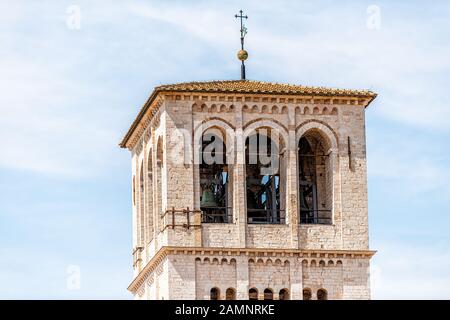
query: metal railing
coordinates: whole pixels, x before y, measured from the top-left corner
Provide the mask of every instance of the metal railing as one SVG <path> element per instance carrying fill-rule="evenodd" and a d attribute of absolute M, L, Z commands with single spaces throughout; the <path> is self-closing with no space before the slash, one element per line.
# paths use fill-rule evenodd
<path fill-rule="evenodd" d="M 281 213 L 285 211 L 285 210 L 276 209 L 278 210 L 266 209 L 251 209 L 247 208 L 247 223 L 250 224 L 284 224 L 286 220 L 284 216 L 282 218 Z M 249 216 L 253 213 L 254 214 L 258 214 L 258 216 Z M 275 211 L 276 215 L 272 215 Z"/>
<path fill-rule="evenodd" d="M 331 211 L 332 210 L 301 210 L 300 215 L 300 223 L 303 224 L 317 224 L 330 225 L 332 224 Z M 321 212 L 329 213 L 329 217 L 321 217 L 320 218 L 319 213 L 323 213 Z"/>
<path fill-rule="evenodd" d="M 230 207 L 201 207 L 200 209 L 202 213 L 202 220 L 201 218 L 202 223 L 232 223 L 232 208 Z"/>

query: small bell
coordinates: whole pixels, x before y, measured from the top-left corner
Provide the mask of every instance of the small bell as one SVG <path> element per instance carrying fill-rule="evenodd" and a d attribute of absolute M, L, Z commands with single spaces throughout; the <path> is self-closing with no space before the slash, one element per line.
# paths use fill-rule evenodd
<path fill-rule="evenodd" d="M 217 205 L 217 204 L 214 198 L 214 195 L 211 189 L 209 188 L 207 188 L 203 190 L 200 206 L 203 207 L 216 207 Z"/>

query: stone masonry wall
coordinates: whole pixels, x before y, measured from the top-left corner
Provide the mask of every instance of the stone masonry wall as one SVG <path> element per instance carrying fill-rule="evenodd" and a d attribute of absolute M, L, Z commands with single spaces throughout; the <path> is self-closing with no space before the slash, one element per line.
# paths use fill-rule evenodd
<path fill-rule="evenodd" d="M 165 246 L 228 248 L 294 249 L 327 250 L 368 250 L 368 225 L 364 106 L 345 99 L 338 99 L 333 102 L 308 99 L 296 99 L 284 95 L 266 97 L 236 94 L 219 96 L 206 94 L 165 95 L 162 106 L 151 121 L 145 135 L 132 151 L 132 176 L 133 248 L 142 246 L 141 261 L 133 267 L 135 277 L 159 250 Z M 177 255 L 166 260 L 139 291 L 137 298 L 163 299 L 202 298 L 209 297 L 210 286 L 217 282 L 223 296 L 227 286 L 236 288 L 238 297 L 247 297 L 249 285 L 256 285 L 260 291 L 272 284 L 276 296 L 284 284 L 293 297 L 301 298 L 301 288 L 309 287 L 314 296 L 321 285 L 327 290 L 329 298 L 369 298 L 369 259 L 344 259 L 331 265 L 326 259 L 322 265 L 318 259 L 315 266 L 309 259 L 306 264 L 294 259 L 281 260 L 281 264 L 264 261 L 264 267 L 236 255 L 234 263 L 226 256 L 227 263 L 222 263 L 222 257 L 217 257 L 218 263 L 211 256 L 209 261 L 196 261 L 189 256 Z M 188 135 L 200 126 L 219 128 L 227 132 L 227 137 L 234 159 L 243 160 L 245 137 L 255 129 L 265 127 L 280 131 L 286 163 L 283 167 L 283 179 L 282 202 L 286 204 L 286 222 L 280 225 L 246 224 L 245 165 L 239 163 L 230 167 L 233 222 L 225 224 L 201 224 L 201 216 L 193 212 L 188 223 L 185 214 L 176 214 L 176 227 L 171 228 L 172 218 L 166 212 L 172 208 L 198 210 L 200 195 L 198 165 L 184 162 L 185 158 L 194 160 L 196 151 L 192 145 L 194 137 Z M 319 132 L 329 153 L 326 176 L 326 207 L 331 209 L 332 223 L 328 225 L 299 224 L 297 149 L 299 138 L 312 130 Z M 152 166 L 152 175 L 144 174 L 144 196 L 140 197 L 139 180 L 141 168 L 147 170 L 147 163 Z M 222 278 L 214 280 L 216 270 Z M 149 210 L 149 203 L 153 203 L 153 210 Z M 291 277 L 299 277 L 293 283 Z M 241 268 L 245 273 L 237 273 Z"/>
<path fill-rule="evenodd" d="M 200 256 L 185 254 L 181 252 L 175 255 L 168 255 L 153 272 L 149 274 L 137 292 L 136 299 L 191 299 L 210 300 L 210 289 L 217 287 L 220 291 L 220 299 L 224 301 L 227 288 L 235 289 L 238 299 L 248 299 L 248 289 L 257 288 L 260 300 L 264 299 L 264 289 L 271 289 L 274 294 L 274 299 L 278 299 L 280 290 L 285 289 L 289 294 L 289 299 L 303 299 L 302 294 L 303 288 L 311 291 L 313 300 L 317 299 L 317 291 L 321 289 L 326 291 L 330 300 L 341 299 L 370 299 L 369 280 L 369 258 L 333 258 L 317 259 L 305 258 L 251 257 L 231 255 L 210 255 Z M 297 281 L 296 274 L 300 275 Z M 244 281 L 244 286 L 240 285 Z M 299 288 L 294 287 L 298 284 Z"/>

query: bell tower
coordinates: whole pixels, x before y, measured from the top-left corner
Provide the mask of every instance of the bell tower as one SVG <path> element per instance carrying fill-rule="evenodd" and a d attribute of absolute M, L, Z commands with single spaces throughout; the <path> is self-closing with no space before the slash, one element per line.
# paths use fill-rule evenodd
<path fill-rule="evenodd" d="M 365 135 L 365 110 L 376 97 L 374 92 L 362 90 L 331 89 L 245 80 L 193 82 L 156 86 L 119 145 L 131 151 L 132 169 L 133 268 L 134 277 L 128 288 L 136 299 L 370 299 L 369 272 L 370 259 L 375 252 L 369 249 Z"/>

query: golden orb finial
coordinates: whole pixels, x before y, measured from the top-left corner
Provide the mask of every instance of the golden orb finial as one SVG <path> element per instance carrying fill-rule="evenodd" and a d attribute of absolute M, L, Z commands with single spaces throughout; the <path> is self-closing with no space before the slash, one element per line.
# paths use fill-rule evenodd
<path fill-rule="evenodd" d="M 248 57 L 248 53 L 247 51 L 242 49 L 238 51 L 237 56 L 240 61 L 245 61 Z"/>

